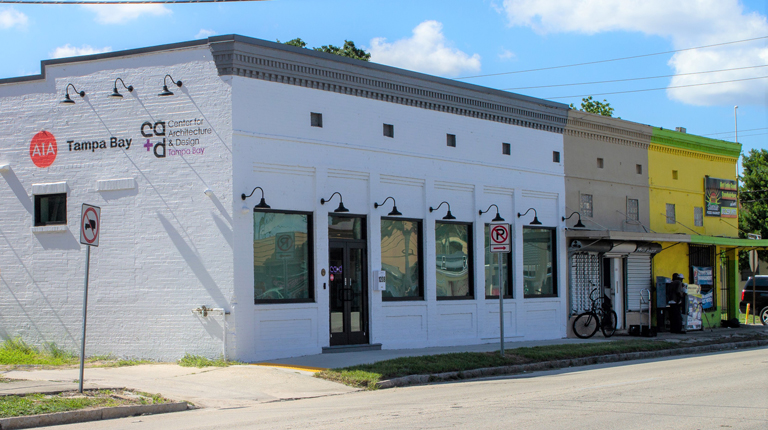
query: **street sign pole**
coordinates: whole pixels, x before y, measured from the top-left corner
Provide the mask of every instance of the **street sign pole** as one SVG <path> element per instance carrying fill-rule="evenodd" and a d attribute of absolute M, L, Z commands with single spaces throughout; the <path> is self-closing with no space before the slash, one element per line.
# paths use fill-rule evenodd
<path fill-rule="evenodd" d="M 498 264 L 499 294 L 499 301 L 500 323 L 500 353 L 501 357 L 504 357 L 504 315 L 503 298 L 503 294 L 502 257 L 502 253 L 498 253 L 497 256 L 498 260 Z"/>
<path fill-rule="evenodd" d="M 80 358 L 79 381 L 79 392 L 83 393 L 84 377 L 84 369 L 86 338 L 87 305 L 89 277 L 90 250 L 92 246 L 99 247 L 100 219 L 100 207 L 84 204 L 82 205 L 80 234 L 80 243 L 86 246 L 86 254 L 84 284 L 83 308 L 82 325 L 82 332 Z"/>
<path fill-rule="evenodd" d="M 86 261 L 85 266 L 84 289 L 83 307 L 82 328 L 82 337 L 80 357 L 79 382 L 79 392 L 82 393 L 83 391 L 84 366 L 86 335 L 87 300 L 88 296 L 89 267 L 90 253 L 91 246 L 86 246 Z"/>

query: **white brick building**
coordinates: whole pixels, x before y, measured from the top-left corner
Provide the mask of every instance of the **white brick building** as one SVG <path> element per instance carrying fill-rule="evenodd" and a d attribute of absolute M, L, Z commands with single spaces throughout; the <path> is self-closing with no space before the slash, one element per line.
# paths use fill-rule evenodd
<path fill-rule="evenodd" d="M 79 344 L 85 250 L 78 240 L 81 203 L 101 206 L 101 244 L 91 252 L 87 353 L 174 360 L 186 353 L 220 356 L 226 344 L 228 357 L 249 361 L 317 353 L 350 344 L 402 348 L 497 342 L 499 323 L 495 257 L 486 264 L 485 226 L 496 213 L 477 214 L 494 203 L 513 228 L 511 266 L 505 302 L 505 334 L 508 341 L 565 337 L 567 316 L 565 286 L 563 135 L 567 109 L 565 105 L 241 36 L 219 36 L 201 41 L 43 62 L 42 75 L 0 80 L 0 174 L 0 335 L 39 344 L 49 341 L 74 352 Z M 387 271 L 386 291 L 376 289 L 374 270 Z M 192 312 L 204 305 L 228 314 Z M 530 226 L 534 211 L 517 218 L 533 207 L 542 226 Z M 255 208 L 263 195 L 253 187 L 260 187 L 269 209 Z M 387 216 L 393 209 L 393 197 L 402 215 Z M 350 212 L 335 213 L 341 199 Z M 173 94 L 159 97 L 165 83 Z M 111 99 L 114 85 L 124 97 Z M 75 104 L 60 103 L 67 93 Z M 456 220 L 443 220 L 449 210 Z"/>

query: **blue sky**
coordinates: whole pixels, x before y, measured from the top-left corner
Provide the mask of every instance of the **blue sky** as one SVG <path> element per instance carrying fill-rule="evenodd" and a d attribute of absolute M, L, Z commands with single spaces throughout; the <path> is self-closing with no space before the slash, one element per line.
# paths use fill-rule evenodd
<path fill-rule="evenodd" d="M 174 5 L 0 5 L 0 79 L 39 73 L 42 59 L 128 49 L 233 33 L 274 41 L 301 37 L 311 46 L 342 45 L 347 38 L 372 53 L 372 61 L 501 89 L 672 75 L 664 78 L 600 84 L 513 90 L 514 92 L 579 105 L 581 97 L 555 98 L 662 87 L 666 90 L 594 96 L 598 100 L 607 99 L 623 119 L 667 128 L 686 127 L 689 133 L 734 140 L 734 105 L 738 105 L 739 140 L 747 151 L 752 148 L 768 148 L 768 78 L 674 89 L 668 87 L 768 76 L 768 67 L 702 74 L 698 72 L 768 65 L 768 39 L 587 66 L 463 79 L 468 76 L 486 75 L 640 55 L 768 36 L 768 0 L 469 0 L 411 1 L 333 0 L 275 0 L 262 2 Z"/>

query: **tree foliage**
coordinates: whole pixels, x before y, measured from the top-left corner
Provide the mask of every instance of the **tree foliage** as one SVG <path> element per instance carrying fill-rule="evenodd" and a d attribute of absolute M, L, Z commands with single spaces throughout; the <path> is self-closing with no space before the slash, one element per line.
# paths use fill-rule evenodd
<path fill-rule="evenodd" d="M 316 51 L 328 53 L 369 62 L 371 54 L 362 49 L 356 47 L 354 41 L 345 40 L 344 46 L 340 47 L 332 45 L 324 45 L 320 47 L 311 48 Z M 285 44 L 302 48 L 306 48 L 307 44 L 300 38 L 296 38 L 286 42 Z"/>
<path fill-rule="evenodd" d="M 760 234 L 763 239 L 768 239 L 768 151 L 764 149 L 752 149 L 748 155 L 743 155 L 742 162 L 743 173 L 740 179 L 741 183 L 739 197 L 740 208 L 739 213 L 739 222 L 740 236 L 745 237 L 747 233 Z M 745 257 L 747 253 L 742 251 L 740 258 L 740 269 L 749 270 L 748 261 Z M 768 251 L 759 251 L 758 254 L 761 260 L 768 261 Z"/>
<path fill-rule="evenodd" d="M 592 96 L 587 96 L 589 97 L 582 98 L 581 107 L 579 110 L 587 112 L 601 115 L 605 116 L 612 117 L 614 110 L 610 105 L 605 98 L 602 102 L 595 100 L 594 101 Z M 571 109 L 577 109 L 573 104 L 569 104 Z"/>

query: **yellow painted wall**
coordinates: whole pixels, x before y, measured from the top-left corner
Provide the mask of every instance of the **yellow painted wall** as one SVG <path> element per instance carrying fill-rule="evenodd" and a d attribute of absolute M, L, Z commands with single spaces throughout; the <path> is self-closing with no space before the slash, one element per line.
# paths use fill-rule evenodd
<path fill-rule="evenodd" d="M 710 155 L 652 143 L 649 152 L 650 230 L 660 233 L 677 233 L 716 236 L 738 237 L 737 218 L 704 217 L 703 227 L 695 227 L 694 222 L 694 207 L 705 208 L 704 195 L 704 175 L 723 179 L 736 180 L 736 158 Z M 676 219 L 677 223 L 668 224 L 666 220 L 666 203 L 675 204 Z M 675 169 L 678 173 L 678 179 L 672 179 Z"/>

